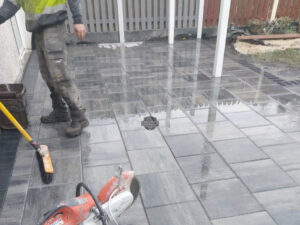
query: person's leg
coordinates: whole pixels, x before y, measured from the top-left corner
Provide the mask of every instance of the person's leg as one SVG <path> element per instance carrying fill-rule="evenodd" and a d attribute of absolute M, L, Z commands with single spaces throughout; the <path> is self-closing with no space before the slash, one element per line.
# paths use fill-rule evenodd
<path fill-rule="evenodd" d="M 62 98 L 55 90 L 54 85 L 51 80 L 51 78 L 46 61 L 44 53 L 42 49 L 43 44 L 42 40 L 42 33 L 35 33 L 33 36 L 37 54 L 38 56 L 39 68 L 43 79 L 46 83 L 50 91 L 50 96 L 52 100 L 52 104 L 53 110 L 49 115 L 41 117 L 41 121 L 42 123 L 46 123 L 65 122 L 70 120 L 70 118 L 69 113 L 67 107 Z"/>
<path fill-rule="evenodd" d="M 59 24 L 48 28 L 43 31 L 43 38 L 44 44 L 43 48 L 49 72 L 56 91 L 62 97 L 69 107 L 70 112 L 72 121 L 71 125 L 66 131 L 66 136 L 75 136 L 80 135 L 83 128 L 87 127 L 89 123 L 85 115 L 85 110 L 82 106 L 77 88 L 66 71 L 67 65 L 66 35 L 66 29 L 64 24 Z"/>

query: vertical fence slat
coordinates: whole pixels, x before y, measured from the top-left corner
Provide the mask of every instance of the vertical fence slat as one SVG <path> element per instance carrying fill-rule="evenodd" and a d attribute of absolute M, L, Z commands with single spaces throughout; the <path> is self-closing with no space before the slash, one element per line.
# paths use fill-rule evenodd
<path fill-rule="evenodd" d="M 178 7 L 177 10 L 177 15 L 178 13 L 177 18 L 177 28 L 182 28 L 182 12 L 183 8 L 182 5 L 183 7 L 183 2 L 182 2 L 183 0 L 178 0 L 177 7 Z"/>
<path fill-rule="evenodd" d="M 141 0 L 141 26 L 142 30 L 146 30 L 146 20 L 145 5 L 145 0 Z"/>
<path fill-rule="evenodd" d="M 127 5 L 128 9 L 128 13 L 129 27 L 129 31 L 133 31 L 134 30 L 133 28 L 134 24 L 133 19 L 134 21 L 133 10 L 133 6 L 132 1 L 134 0 L 128 0 L 128 4 Z"/>
<path fill-rule="evenodd" d="M 235 14 L 236 4 L 237 0 L 232 0 L 231 8 L 230 12 L 230 16 L 229 21 L 230 23 L 234 23 L 234 18 Z"/>
<path fill-rule="evenodd" d="M 103 32 L 107 32 L 108 31 L 107 22 L 106 6 L 106 0 L 101 0 L 100 4 L 102 5 L 100 5 L 101 9 L 101 20 L 102 28 Z"/>
<path fill-rule="evenodd" d="M 148 30 L 152 30 L 153 28 L 152 23 L 152 19 L 151 21 L 152 17 L 152 0 L 147 0 L 147 28 Z"/>
<path fill-rule="evenodd" d="M 100 13 L 99 0 L 95 0 L 94 3 L 95 20 L 96 26 L 96 32 L 101 32 L 100 23 Z"/>
<path fill-rule="evenodd" d="M 220 0 L 215 0 L 214 12 L 213 17 L 213 24 L 211 25 L 216 26 L 218 23 L 219 12 Z"/>
<path fill-rule="evenodd" d="M 183 17 L 183 28 L 187 28 L 188 15 L 189 3 L 191 1 L 187 0 L 184 0 L 184 4 Z"/>
<path fill-rule="evenodd" d="M 195 11 L 195 0 L 190 0 L 189 15 L 188 21 L 189 20 L 188 26 L 189 28 L 193 28 L 194 27 Z"/>
<path fill-rule="evenodd" d="M 113 0 L 114 2 L 114 17 L 115 31 L 119 31 L 119 27 L 118 14 L 118 2 L 116 2 L 120 0 Z M 124 20 L 124 19 L 123 17 L 123 22 Z M 123 16 L 124 17 L 124 13 Z M 123 6 L 124 8 L 124 5 Z"/>
<path fill-rule="evenodd" d="M 113 14 L 112 0 L 108 0 L 107 3 L 108 17 L 109 31 L 112 31 L 110 32 L 114 31 L 114 27 L 113 22 L 114 21 Z"/>
<path fill-rule="evenodd" d="M 164 18 L 164 13 L 165 7 L 164 9 L 165 0 L 160 0 L 160 8 L 159 6 L 160 12 L 160 18 L 159 16 L 160 20 L 159 25 L 159 29 L 164 29 L 164 22 L 165 16 Z"/>
<path fill-rule="evenodd" d="M 86 6 L 86 2 L 87 1 L 83 0 L 81 6 L 82 4 L 82 10 L 83 14 L 82 12 L 83 21 L 84 25 L 88 28 L 87 23 L 87 19 L 86 14 L 87 16 Z"/>
<path fill-rule="evenodd" d="M 88 0 L 87 3 L 88 9 L 87 13 L 88 11 L 88 22 L 90 30 L 90 32 L 95 32 L 95 23 L 94 19 L 93 8 L 94 8 L 92 4 L 92 3 L 93 2 Z"/>
<path fill-rule="evenodd" d="M 136 31 L 140 30 L 140 10 L 139 1 L 141 0 L 135 0 L 134 4 L 134 8 L 135 14 L 134 12 L 135 22 L 135 29 Z"/>
<path fill-rule="evenodd" d="M 154 29 L 157 29 L 158 25 L 158 2 L 157 1 L 159 0 L 154 0 L 154 4 L 153 2 L 154 8 L 153 7 L 154 11 L 154 19 L 153 17 L 154 25 Z"/>
<path fill-rule="evenodd" d="M 247 12 L 247 16 L 246 21 L 249 22 L 249 21 L 252 16 L 253 4 L 253 0 L 249 0 L 248 5 Z"/>

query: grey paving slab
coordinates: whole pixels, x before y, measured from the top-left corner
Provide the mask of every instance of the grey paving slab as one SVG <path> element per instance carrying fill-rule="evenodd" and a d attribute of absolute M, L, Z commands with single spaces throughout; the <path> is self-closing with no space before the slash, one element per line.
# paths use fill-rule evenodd
<path fill-rule="evenodd" d="M 183 202 L 196 200 L 196 197 L 193 192 L 191 188 L 188 184 L 185 178 L 179 170 L 178 171 L 174 170 L 176 171 L 161 173 L 156 173 L 139 175 L 138 178 L 143 185 L 143 187 L 141 190 L 141 194 L 146 208 L 164 205 Z"/>
<path fill-rule="evenodd" d="M 117 141 L 113 142 L 106 142 L 94 144 L 88 145 L 90 146 L 83 147 L 82 152 L 82 164 L 85 166 L 93 166 L 104 165 L 119 164 L 123 163 L 128 162 L 128 158 L 126 152 L 125 147 L 122 141 Z"/>
<path fill-rule="evenodd" d="M 176 119 L 171 119 L 161 120 L 160 123 L 159 128 L 164 136 L 177 135 L 193 133 L 197 133 L 198 132 L 197 127 L 193 124 L 189 118 L 178 118 Z"/>
<path fill-rule="evenodd" d="M 32 151 L 21 151 L 17 152 L 16 158 L 14 163 L 14 167 L 12 172 L 12 176 L 30 175 L 31 173 L 33 161 L 33 157 L 35 157 L 35 153 L 33 149 Z"/>
<path fill-rule="evenodd" d="M 112 110 L 112 106 L 110 100 L 108 98 L 104 98 L 102 99 L 93 99 L 83 100 L 82 103 L 84 107 L 85 107 L 88 112 L 99 111 L 105 111 Z"/>
<path fill-rule="evenodd" d="M 213 145 L 216 149 L 224 158 L 228 163 L 236 163 L 249 161 L 253 161 L 261 159 L 265 159 L 269 157 L 247 138 L 238 138 L 240 139 L 235 139 L 220 141 L 214 142 L 212 143 Z"/>
<path fill-rule="evenodd" d="M 144 129 L 145 130 L 127 131 L 122 132 L 123 137 L 127 150 L 134 150 L 151 148 L 162 147 L 166 146 L 166 144 L 162 137 L 161 133 L 156 129 L 151 131 Z"/>
<path fill-rule="evenodd" d="M 67 138 L 63 136 L 63 137 L 52 138 L 44 139 L 40 142 L 40 144 L 47 145 L 51 154 L 51 156 L 56 157 L 67 157 L 80 156 L 80 137 L 71 138 Z"/>
<path fill-rule="evenodd" d="M 202 132 L 208 139 L 210 141 L 214 141 L 230 139 L 239 138 L 245 137 L 245 135 L 229 121 L 224 121 L 222 122 L 212 122 L 204 124 L 199 124 L 198 126 L 199 128 Z"/>
<path fill-rule="evenodd" d="M 128 154 L 134 170 L 137 175 L 142 174 L 160 172 L 165 172 L 169 171 L 178 170 L 179 168 L 174 157 L 173 156 L 169 148 L 165 147 L 166 148 L 156 148 L 148 149 L 133 151 L 129 151 Z"/>
<path fill-rule="evenodd" d="M 117 221 L 119 224 L 126 225 L 131 225 L 135 224 L 142 225 L 149 225 L 146 214 L 141 201 L 140 198 L 138 198 L 132 207 L 126 210 L 126 213 L 125 213 L 118 218 L 117 217 Z"/>
<path fill-rule="evenodd" d="M 247 225 L 276 225 L 276 224 L 273 219 L 269 216 L 267 212 L 258 212 L 256 213 L 248 214 L 239 216 L 221 219 L 214 220 L 212 221 L 213 225 L 242 225 L 240 224 Z"/>
<path fill-rule="evenodd" d="M 258 103 L 254 103 L 249 106 L 259 113 L 264 116 L 270 116 L 277 115 L 285 113 L 289 112 L 288 111 L 285 107 L 274 101 L 268 101 L 270 102 Z"/>
<path fill-rule="evenodd" d="M 15 222 L 19 224 L 21 223 L 24 207 L 28 186 L 29 185 L 28 183 L 29 175 L 23 175 L 19 176 L 12 176 L 10 181 L 10 185 L 8 191 L 7 191 L 5 200 L 1 213 L 1 218 L 5 218 L 10 220 L 15 219 Z"/>
<path fill-rule="evenodd" d="M 176 225 L 180 225 L 184 224 L 195 225 L 201 224 L 202 225 L 211 225 L 211 224 L 201 205 L 196 201 L 192 201 L 194 202 L 182 203 L 177 203 L 177 204 L 158 207 L 147 209 L 147 212 L 151 225 L 165 225 L 169 224 Z"/>
<path fill-rule="evenodd" d="M 260 192 L 274 189 L 278 189 L 283 188 L 295 186 L 297 184 L 283 171 L 271 160 L 259 160 L 261 161 L 245 162 L 246 163 L 232 164 L 231 166 L 233 169 L 242 180 L 252 192 Z"/>
<path fill-rule="evenodd" d="M 179 164 L 187 178 L 190 184 L 192 184 L 209 181 L 222 179 L 226 179 L 236 177 L 221 158 L 217 154 L 213 153 L 211 154 L 199 155 L 195 156 L 183 157 L 177 159 Z"/>
<path fill-rule="evenodd" d="M 226 118 L 227 116 L 236 126 L 240 128 L 251 127 L 259 126 L 268 125 L 271 123 L 265 119 L 261 116 L 254 112 L 250 111 L 249 112 L 245 112 L 235 113 L 226 114 Z"/>
<path fill-rule="evenodd" d="M 89 120 L 90 126 L 105 125 L 111 124 L 115 124 L 116 122 L 115 117 L 115 113 L 114 115 L 113 111 L 94 111 L 92 112 L 87 112 L 87 116 Z"/>
<path fill-rule="evenodd" d="M 300 170 L 291 170 L 293 171 L 288 171 L 287 173 L 296 183 L 300 184 Z"/>
<path fill-rule="evenodd" d="M 99 166 L 87 167 L 83 167 L 83 180 L 88 186 L 95 195 L 97 195 L 101 189 L 106 183 L 111 178 L 118 172 L 118 167 L 121 165 L 125 172 L 125 170 L 130 170 L 131 168 L 129 163 L 119 163 L 121 164 L 111 165 Z"/>
<path fill-rule="evenodd" d="M 288 144 L 273 146 L 271 146 L 263 148 L 263 151 L 267 153 L 279 166 L 285 170 L 295 170 L 300 169 L 300 154 L 299 152 L 300 148 L 300 144 L 298 143 L 291 143 L 293 144 Z"/>
<path fill-rule="evenodd" d="M 176 98 L 176 102 L 182 106 L 184 110 L 185 109 L 196 109 L 207 108 L 209 105 L 209 103 L 207 99 L 203 96 L 198 94 L 192 97 Z"/>
<path fill-rule="evenodd" d="M 290 143 L 295 142 L 293 139 L 276 127 L 272 125 L 267 125 L 269 126 L 264 126 L 247 128 L 243 128 L 242 131 L 244 133 L 257 145 L 261 147 L 265 146 Z"/>
<path fill-rule="evenodd" d="M 300 214 L 299 210 L 300 198 L 299 196 L 300 190 L 299 186 L 294 188 L 288 188 L 284 189 L 265 192 L 255 194 L 255 196 L 273 218 L 278 225 L 285 225 L 287 224 L 292 225 L 296 225 L 300 223 Z"/>
<path fill-rule="evenodd" d="M 287 134 L 295 140 L 295 141 L 300 142 L 300 132 L 292 132 Z"/>
<path fill-rule="evenodd" d="M 296 132 L 300 131 L 300 117 L 298 114 L 294 114 L 288 113 L 289 114 L 285 114 L 277 116 L 273 116 L 267 117 L 271 122 L 281 129 L 286 132 Z"/>
<path fill-rule="evenodd" d="M 216 122 L 228 120 L 220 113 L 219 113 L 217 109 L 213 107 L 208 107 L 210 108 L 206 109 L 190 110 L 186 111 L 187 115 L 190 117 L 193 122 L 197 124 L 211 122 Z"/>
<path fill-rule="evenodd" d="M 75 190 L 76 186 L 75 184 L 68 184 L 70 185 L 54 186 L 49 186 L 41 188 L 29 189 L 28 192 L 22 221 L 22 225 L 37 224 L 42 217 L 44 213 L 56 206 L 59 202 L 73 198 L 75 194 Z"/>
<path fill-rule="evenodd" d="M 110 124 L 112 125 L 95 126 L 91 126 L 86 128 L 83 132 L 81 136 L 81 142 L 82 146 L 85 146 L 91 144 L 103 142 L 118 141 L 122 140 L 121 139 L 120 131 L 119 130 L 117 125 L 115 124 Z"/>
<path fill-rule="evenodd" d="M 166 140 L 172 151 L 175 156 L 175 157 L 179 157 L 207 153 L 214 152 L 214 150 L 210 143 L 205 139 L 203 135 L 199 133 L 198 133 L 193 134 L 179 135 L 174 136 L 170 136 L 166 137 Z"/>
<path fill-rule="evenodd" d="M 80 157 L 72 157 L 56 158 L 52 157 L 52 162 L 55 169 L 55 173 L 53 177 L 53 182 L 52 180 L 51 185 L 55 185 L 73 183 L 78 183 L 82 180 L 81 171 L 81 164 Z M 33 169 L 30 180 L 30 187 L 35 187 L 48 186 L 44 184 L 43 183 L 41 179 L 40 170 L 37 161 L 35 157 L 33 165 Z"/>
<path fill-rule="evenodd" d="M 251 194 L 243 184 L 237 179 L 231 179 L 227 180 L 224 180 L 193 185 L 193 188 L 208 214 L 211 219 L 215 219 L 227 217 L 237 216 L 250 213 L 261 211 L 263 209 L 260 205 Z"/>

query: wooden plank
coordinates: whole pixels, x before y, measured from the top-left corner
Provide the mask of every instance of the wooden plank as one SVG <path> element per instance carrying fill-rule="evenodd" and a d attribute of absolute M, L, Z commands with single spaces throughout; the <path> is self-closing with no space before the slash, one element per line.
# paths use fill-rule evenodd
<path fill-rule="evenodd" d="M 247 11 L 246 18 L 246 23 L 248 24 L 251 17 L 252 17 L 253 3 L 254 3 L 253 0 L 249 0 L 248 3 Z"/>
<path fill-rule="evenodd" d="M 154 18 L 153 16 L 154 24 L 154 29 L 155 31 L 158 27 L 158 2 L 157 1 L 159 0 L 154 0 L 154 9 L 153 7 L 154 13 Z"/>
<path fill-rule="evenodd" d="M 213 13 L 213 6 L 214 0 L 209 0 L 208 9 L 208 17 L 207 15 L 208 26 L 211 26 L 212 25 Z"/>
<path fill-rule="evenodd" d="M 235 21 L 235 15 L 236 11 L 237 3 L 238 0 L 232 0 L 231 8 L 230 12 L 230 16 L 229 21 L 230 23 L 234 23 Z"/>
<path fill-rule="evenodd" d="M 103 32 L 107 32 L 108 31 L 107 20 L 106 5 L 106 0 L 101 0 L 100 2 L 101 14 L 101 18 L 102 28 Z"/>
<path fill-rule="evenodd" d="M 252 18 L 258 18 L 259 3 L 260 0 L 254 0 L 254 7 L 252 13 Z"/>
<path fill-rule="evenodd" d="M 141 22 L 142 30 L 146 30 L 146 8 L 145 8 L 146 6 L 145 1 L 147 0 L 141 0 Z"/>
<path fill-rule="evenodd" d="M 140 8 L 139 1 L 141 0 L 135 0 L 134 5 L 134 10 L 135 14 L 134 12 L 135 24 L 135 29 L 136 31 L 140 30 Z"/>
<path fill-rule="evenodd" d="M 128 15 L 129 27 L 129 31 L 134 31 L 134 21 L 133 10 L 133 6 L 132 1 L 134 0 L 128 0 L 128 5 L 127 3 L 128 11 Z"/>
<path fill-rule="evenodd" d="M 182 22 L 183 6 L 183 0 L 178 0 L 177 7 L 178 7 L 177 10 L 177 27 L 175 28 L 182 28 Z"/>
<path fill-rule="evenodd" d="M 108 16 L 109 30 L 110 32 L 114 31 L 114 22 L 113 11 L 112 0 L 108 0 L 107 3 Z"/>
<path fill-rule="evenodd" d="M 273 34 L 271 35 L 254 35 L 244 36 L 240 36 L 236 39 L 239 40 L 267 40 L 284 39 L 291 39 L 300 38 L 300 34 Z"/>
<path fill-rule="evenodd" d="M 148 30 L 152 30 L 153 29 L 152 20 L 152 0 L 147 0 L 147 28 Z"/>
<path fill-rule="evenodd" d="M 95 23 L 93 9 L 94 7 L 92 5 L 92 1 L 87 1 L 88 11 L 88 19 L 90 30 L 90 32 L 95 32 Z"/>
<path fill-rule="evenodd" d="M 213 21 L 212 25 L 214 26 L 217 26 L 218 22 L 219 13 L 220 1 L 221 0 L 215 0 L 214 12 L 213 17 Z"/>
<path fill-rule="evenodd" d="M 82 3 L 82 14 L 83 22 L 87 29 L 88 29 L 87 22 L 87 15 L 86 4 L 86 0 L 83 0 Z"/>
<path fill-rule="evenodd" d="M 114 4 L 114 23 L 115 27 L 114 29 L 115 31 L 119 31 L 119 27 L 118 14 L 118 3 L 117 1 L 119 0 L 113 0 Z M 124 17 L 123 20 L 124 21 Z M 122 23 L 124 24 L 124 22 Z"/>
<path fill-rule="evenodd" d="M 96 28 L 96 32 L 101 32 L 100 23 L 100 13 L 99 0 L 94 0 L 94 6 L 95 18 Z"/>
<path fill-rule="evenodd" d="M 188 16 L 189 3 L 190 1 L 188 0 L 184 0 L 184 4 L 183 15 L 183 28 L 187 28 Z"/>
<path fill-rule="evenodd" d="M 190 0 L 189 15 L 189 22 L 188 26 L 189 28 L 193 28 L 195 27 L 194 23 L 195 17 L 195 12 L 196 6 L 195 8 L 196 4 L 195 6 L 195 0 Z"/>
<path fill-rule="evenodd" d="M 164 19 L 165 21 L 164 12 L 165 8 L 164 5 L 165 7 L 164 3 L 165 5 L 165 0 L 160 0 L 160 6 L 159 8 L 160 14 L 159 29 L 164 29 Z"/>

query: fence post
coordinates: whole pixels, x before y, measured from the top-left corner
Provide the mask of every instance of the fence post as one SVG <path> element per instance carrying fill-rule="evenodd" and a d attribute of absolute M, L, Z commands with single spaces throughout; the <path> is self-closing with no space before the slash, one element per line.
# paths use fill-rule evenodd
<path fill-rule="evenodd" d="M 278 11 L 279 0 L 274 0 L 272 10 L 270 21 L 273 21 L 276 17 L 277 9 Z"/>
<path fill-rule="evenodd" d="M 199 4 L 198 17 L 197 35 L 197 39 L 201 39 L 202 37 L 203 22 L 204 10 L 204 1 L 206 0 L 199 0 Z"/>
<path fill-rule="evenodd" d="M 224 58 L 225 49 L 226 43 L 227 33 L 229 18 L 231 4 L 231 0 L 221 0 L 221 4 L 219 16 L 218 32 L 217 37 L 217 42 L 216 46 L 215 57 L 213 75 L 216 77 L 221 77 L 222 73 Z"/>
<path fill-rule="evenodd" d="M 117 0 L 117 4 L 118 16 L 119 34 L 120 43 L 122 44 L 125 43 L 124 26 L 124 22 L 123 5 L 123 0 Z"/>
<path fill-rule="evenodd" d="M 169 34 L 168 36 L 169 44 L 173 44 L 174 42 L 174 37 L 175 21 L 175 0 L 169 0 Z"/>

